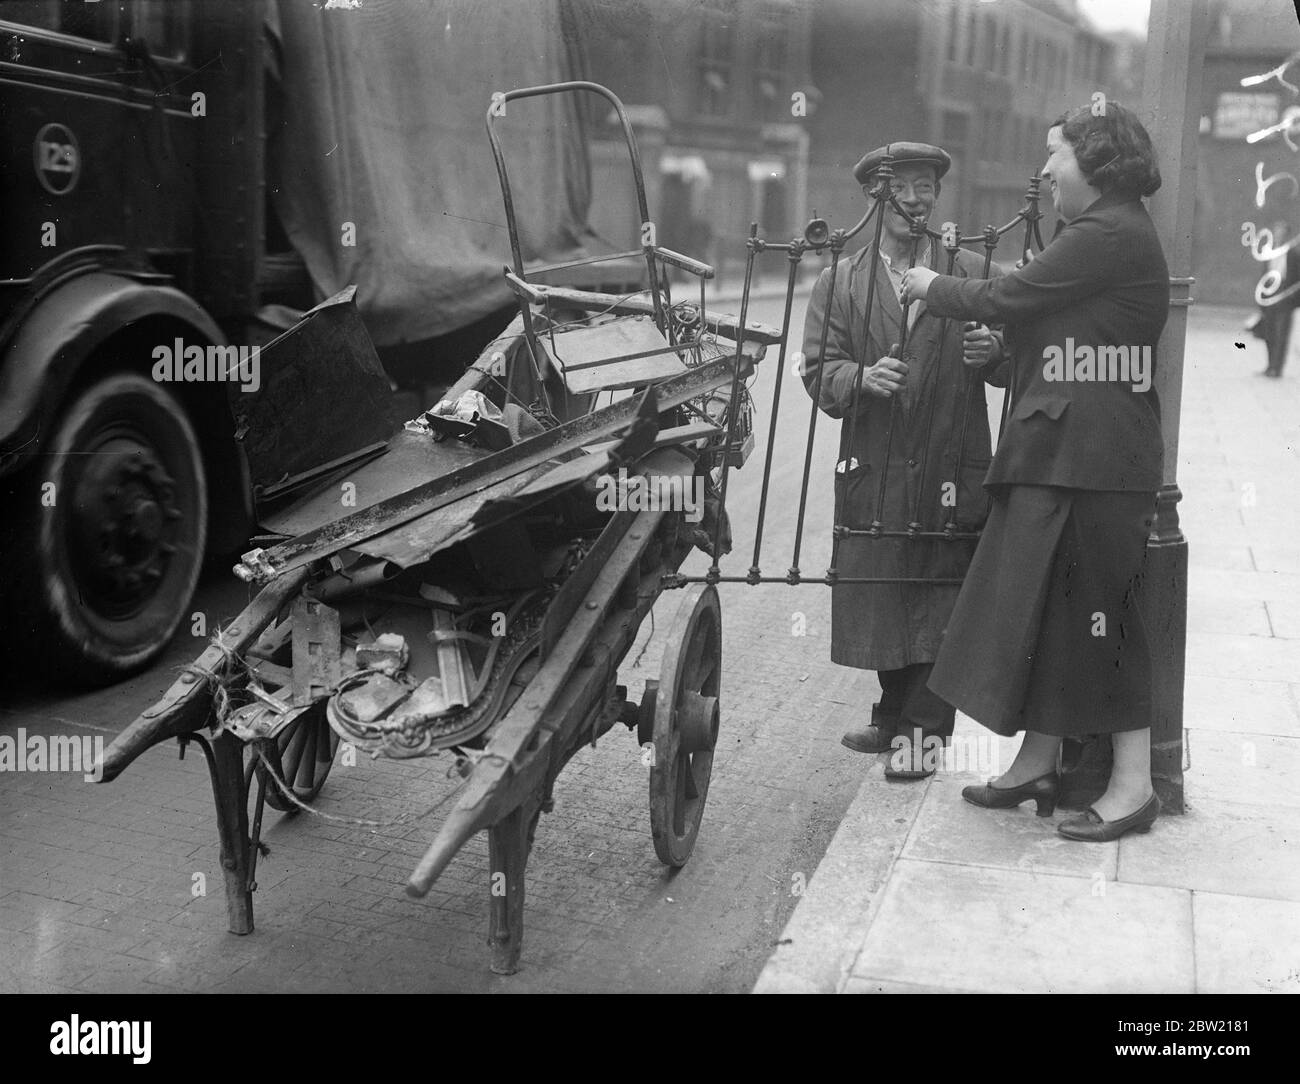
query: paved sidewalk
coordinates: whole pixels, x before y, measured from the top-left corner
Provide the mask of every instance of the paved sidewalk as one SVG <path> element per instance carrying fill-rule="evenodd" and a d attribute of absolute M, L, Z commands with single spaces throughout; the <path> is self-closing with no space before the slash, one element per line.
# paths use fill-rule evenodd
<path fill-rule="evenodd" d="M 1151 832 L 1098 846 L 1068 842 L 1054 831 L 1064 812 L 1039 820 L 1029 802 L 1018 810 L 984 811 L 962 801 L 959 791 L 1008 765 L 1016 746 L 959 715 L 955 751 L 980 754 L 921 784 L 891 784 L 864 758 L 865 780 L 756 986 L 756 992 L 1300 992 L 1300 786 L 1300 506 L 1297 495 L 1300 436 L 1300 366 L 1294 357 L 1282 381 L 1262 380 L 1263 345 L 1240 332 L 1246 310 L 1193 308 L 1188 341 L 1178 472 L 1181 522 L 1189 542 L 1190 574 L 1185 699 L 1186 815 L 1163 817 Z"/>

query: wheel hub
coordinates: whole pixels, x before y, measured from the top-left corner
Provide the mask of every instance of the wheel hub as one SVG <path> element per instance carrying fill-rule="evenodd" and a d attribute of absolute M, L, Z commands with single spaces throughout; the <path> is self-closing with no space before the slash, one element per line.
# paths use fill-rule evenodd
<path fill-rule="evenodd" d="M 139 611 L 152 596 L 173 555 L 177 524 L 183 515 L 174 500 L 174 482 L 150 447 L 127 436 L 107 440 L 91 453 L 76 484 L 70 534 L 71 549 L 78 582 L 89 588 L 96 610 L 120 619 Z"/>

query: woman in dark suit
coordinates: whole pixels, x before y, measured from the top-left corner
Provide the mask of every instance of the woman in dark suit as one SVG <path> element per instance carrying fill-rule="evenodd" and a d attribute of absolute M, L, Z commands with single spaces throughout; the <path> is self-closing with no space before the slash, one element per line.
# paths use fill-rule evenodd
<path fill-rule="evenodd" d="M 1067 113 L 1049 128 L 1043 177 L 1049 182 L 1054 205 L 1066 223 L 1043 252 L 1019 270 L 991 280 L 959 279 L 917 267 L 905 276 L 905 295 L 940 316 L 1006 324 L 1006 348 L 1014 362 L 1011 409 L 985 484 L 994 498 L 990 516 L 948 626 L 929 684 L 936 693 L 1000 735 L 1026 734 L 1010 770 L 987 785 L 964 788 L 963 797 L 977 805 L 1000 808 L 1035 799 L 1040 817 L 1052 814 L 1059 785 L 1057 763 L 1061 738 L 1110 733 L 1114 744 L 1114 764 L 1107 790 L 1087 813 L 1057 826 L 1067 838 L 1100 842 L 1150 827 L 1160 810 L 1150 779 L 1151 660 L 1135 595 L 1163 470 L 1159 407 L 1152 381 L 1156 347 L 1168 313 L 1169 275 L 1162 248 L 1141 198 L 1157 191 L 1161 181 L 1149 136 L 1134 114 L 1113 102 L 1098 117 L 1087 107 Z"/>

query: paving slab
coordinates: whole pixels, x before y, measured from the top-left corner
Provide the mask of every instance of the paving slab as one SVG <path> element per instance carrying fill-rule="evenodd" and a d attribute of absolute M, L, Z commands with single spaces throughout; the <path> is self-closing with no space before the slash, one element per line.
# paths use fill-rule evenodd
<path fill-rule="evenodd" d="M 895 864 L 878 913 L 851 971 L 854 977 L 942 988 L 1001 992 L 1191 993 L 1194 988 L 1191 892 L 1181 889 L 1093 881 L 1083 878 L 903 859 Z"/>
<path fill-rule="evenodd" d="M 1254 567 L 1263 572 L 1278 572 L 1292 574 L 1300 573 L 1300 547 L 1293 543 L 1287 546 L 1272 544 L 1251 544 L 1250 550 Z"/>
<path fill-rule="evenodd" d="M 1296 641 L 1296 652 L 1300 657 L 1300 610 L 1282 600 L 1263 600 L 1266 610 L 1272 635 L 1281 639 Z M 1297 663 L 1297 672 L 1300 672 L 1300 663 Z"/>
<path fill-rule="evenodd" d="M 1296 862 L 1297 842 L 1300 838 L 1300 811 L 1294 807 L 1262 806 L 1213 800 L 1191 792 L 1185 815 L 1161 817 L 1147 835 L 1125 837 L 1120 843 L 1118 878 L 1123 883 L 1185 887 L 1196 890 L 1293 901 L 1300 900 L 1300 862 Z"/>
<path fill-rule="evenodd" d="M 1300 777 L 1300 737 L 1281 737 L 1277 735 L 1189 729 L 1186 736 L 1184 777 L 1186 789 L 1200 801 L 1215 801 L 1269 807 L 1288 807 L 1300 810 L 1300 788 L 1295 784 Z"/>
<path fill-rule="evenodd" d="M 935 776 L 903 851 L 904 858 L 1028 872 L 1053 873 L 1115 881 L 1119 843 L 1084 845 L 1060 836 L 1055 827 L 1061 820 L 1077 815 L 1074 811 L 1058 810 L 1052 817 L 1037 817 L 1033 801 L 1011 809 L 983 809 L 961 799 L 961 788 L 985 781 L 974 773 Z"/>
<path fill-rule="evenodd" d="M 1222 595 L 1199 593 L 1189 596 L 1187 620 L 1189 628 L 1193 628 L 1200 632 L 1268 637 L 1274 635 L 1265 601 L 1259 600 L 1243 600 L 1228 594 Z"/>
<path fill-rule="evenodd" d="M 1184 694 L 1184 725 L 1188 728 L 1234 732 L 1248 732 L 1300 738 L 1300 715 L 1291 685 L 1281 681 L 1264 681 L 1226 676 L 1207 676 L 1188 674 L 1185 679 Z"/>
<path fill-rule="evenodd" d="M 1197 538 L 1194 544 L 1189 540 L 1188 553 L 1189 567 L 1201 566 L 1213 569 L 1248 572 L 1262 571 L 1255 564 L 1250 546 L 1246 544 L 1229 545 Z"/>
<path fill-rule="evenodd" d="M 1205 592 L 1216 594 L 1229 594 L 1244 599 L 1275 600 L 1300 609 L 1300 575 L 1284 572 L 1245 572 L 1240 570 L 1213 568 L 1202 566 L 1191 566 L 1189 572 L 1189 595 Z M 1194 539 L 1189 545 L 1189 551 L 1195 544 Z"/>
<path fill-rule="evenodd" d="M 1188 631 L 1186 650 L 1186 673 L 1205 676 L 1248 677 L 1269 681 L 1293 681 L 1300 670 L 1299 652 L 1295 642 L 1274 638 L 1264 638 L 1239 635 Z"/>
<path fill-rule="evenodd" d="M 1195 938 L 1197 993 L 1300 993 L 1300 903 L 1197 891 L 1193 895 L 1193 925 Z"/>

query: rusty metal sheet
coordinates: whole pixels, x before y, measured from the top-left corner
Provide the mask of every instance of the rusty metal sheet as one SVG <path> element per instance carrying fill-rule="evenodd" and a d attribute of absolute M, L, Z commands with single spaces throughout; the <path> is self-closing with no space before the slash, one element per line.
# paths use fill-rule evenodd
<path fill-rule="evenodd" d="M 571 486 L 658 447 L 660 438 L 670 434 L 679 442 L 716 432 L 716 427 L 704 425 L 685 426 L 655 434 L 651 418 L 644 410 L 652 409 L 646 401 L 639 424 L 634 424 L 620 440 L 603 444 L 565 461 L 550 460 L 523 474 L 508 478 L 466 499 L 444 507 L 354 547 L 364 554 L 385 559 L 404 568 L 420 563 L 442 549 L 471 538 L 483 530 L 520 513 Z"/>
<path fill-rule="evenodd" d="M 485 458 L 492 453 L 456 440 L 435 441 L 427 435 L 401 431 L 396 433 L 384 455 L 337 476 L 326 485 L 285 508 L 259 516 L 259 523 L 269 531 L 290 536 L 300 535 L 320 528 L 359 508 L 363 509 Z M 342 503 L 344 480 L 354 485 L 356 505 L 350 508 Z"/>
<path fill-rule="evenodd" d="M 503 480 L 461 500 L 434 510 L 416 519 L 359 543 L 352 547 L 363 554 L 387 560 L 403 568 L 409 568 L 426 560 L 435 553 L 471 536 L 479 530 L 469 521 L 485 504 L 509 498 L 552 469 L 554 461 L 547 461 L 523 473 Z"/>

